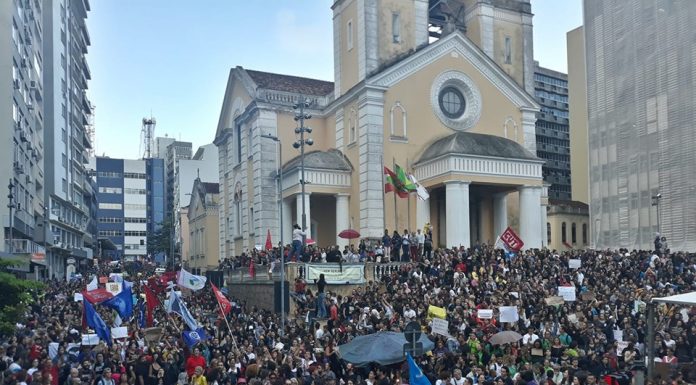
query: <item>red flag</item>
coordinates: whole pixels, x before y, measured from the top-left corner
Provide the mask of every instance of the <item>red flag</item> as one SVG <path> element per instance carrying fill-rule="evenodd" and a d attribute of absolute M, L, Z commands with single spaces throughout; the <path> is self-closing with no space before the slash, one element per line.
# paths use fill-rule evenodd
<path fill-rule="evenodd" d="M 232 306 L 230 302 L 218 288 L 211 282 L 212 288 L 214 293 L 217 300 L 220 305 L 222 314 L 223 317 L 227 315 L 231 310 Z"/>
<path fill-rule="evenodd" d="M 269 230 L 268 228 L 267 235 L 267 236 L 265 244 L 265 248 L 266 250 L 270 250 L 273 249 L 271 238 L 270 228 Z"/>
<path fill-rule="evenodd" d="M 176 282 L 178 273 L 177 271 L 170 271 L 163 273 L 160 277 L 160 281 L 162 285 L 166 288 L 169 282 L 172 281 Z"/>
<path fill-rule="evenodd" d="M 500 238 L 511 251 L 517 252 L 524 246 L 524 242 L 520 238 L 510 227 L 507 227 L 505 231 L 501 234 Z"/>
<path fill-rule="evenodd" d="M 159 301 L 156 295 L 148 285 L 143 286 L 145 292 L 146 300 L 146 309 L 147 307 L 146 316 L 146 327 L 152 327 L 153 323 L 153 313 L 155 308 L 159 305 Z"/>
<path fill-rule="evenodd" d="M 107 300 L 113 297 L 113 294 L 104 288 L 97 288 L 99 289 L 88 291 L 82 291 L 83 296 L 83 300 L 86 300 L 93 304 L 98 304 Z"/>

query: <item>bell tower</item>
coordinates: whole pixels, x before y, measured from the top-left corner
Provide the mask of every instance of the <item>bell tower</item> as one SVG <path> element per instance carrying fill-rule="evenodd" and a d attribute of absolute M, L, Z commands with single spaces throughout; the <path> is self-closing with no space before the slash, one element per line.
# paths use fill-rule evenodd
<path fill-rule="evenodd" d="M 534 95 L 534 89 L 533 28 L 531 6 L 530 0 L 448 0 L 450 10 L 464 6 L 464 15 L 466 36 L 473 42 L 502 68 L 521 86 L 531 95 Z"/>
<path fill-rule="evenodd" d="M 428 45 L 428 0 L 335 0 L 333 6 L 334 68 L 335 98 L 339 97 L 354 86 L 380 70 L 423 45 Z"/>

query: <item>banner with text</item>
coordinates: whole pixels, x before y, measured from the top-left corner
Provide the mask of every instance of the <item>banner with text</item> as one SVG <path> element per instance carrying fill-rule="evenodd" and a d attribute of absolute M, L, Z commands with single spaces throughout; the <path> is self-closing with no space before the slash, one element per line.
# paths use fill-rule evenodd
<path fill-rule="evenodd" d="M 306 272 L 306 280 L 308 283 L 312 283 L 320 278 L 320 274 L 324 274 L 326 282 L 329 284 L 360 284 L 365 283 L 364 269 L 364 265 L 345 265 L 341 266 L 337 264 L 305 264 Z"/>

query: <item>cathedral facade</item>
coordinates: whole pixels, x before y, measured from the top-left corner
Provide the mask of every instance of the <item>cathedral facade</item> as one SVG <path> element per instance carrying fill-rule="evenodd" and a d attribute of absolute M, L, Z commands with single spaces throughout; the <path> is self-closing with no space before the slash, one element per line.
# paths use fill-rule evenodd
<path fill-rule="evenodd" d="M 385 230 L 415 230 L 430 222 L 435 246 L 469 246 L 479 243 L 491 243 L 508 225 L 517 231 L 527 247 L 546 246 L 546 189 L 542 177 L 542 160 L 536 157 L 535 115 L 539 108 L 533 97 L 532 15 L 529 0 L 455 0 L 451 1 L 403 0 L 336 0 L 333 5 L 334 82 L 249 70 L 238 66 L 230 71 L 215 140 L 219 150 L 220 190 L 220 257 L 233 256 L 264 242 L 269 230 L 274 243 L 290 241 L 292 224 L 301 223 L 303 200 L 305 205 L 309 236 L 321 246 L 348 244 L 336 235 L 344 229 L 355 228 L 364 237 L 380 238 Z M 428 192 L 429 198 L 396 198 L 384 193 L 384 166 L 393 169 L 395 164 L 412 174 Z M 305 196 L 301 192 L 299 151 L 291 146 L 297 139 L 294 105 L 307 102 L 313 145 L 305 148 Z M 278 167 L 284 174 L 278 184 Z M 282 160 L 277 146 L 282 146 Z"/>

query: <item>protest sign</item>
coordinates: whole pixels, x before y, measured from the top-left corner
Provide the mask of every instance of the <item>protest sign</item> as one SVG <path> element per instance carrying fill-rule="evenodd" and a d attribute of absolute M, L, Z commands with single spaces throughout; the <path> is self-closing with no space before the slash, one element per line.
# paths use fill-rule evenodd
<path fill-rule="evenodd" d="M 581 260 L 579 259 L 569 259 L 568 264 L 570 269 L 577 269 L 581 267 Z"/>
<path fill-rule="evenodd" d="M 443 308 L 438 307 L 430 305 L 428 308 L 428 318 L 436 318 L 445 319 L 446 317 L 446 310 Z"/>
<path fill-rule="evenodd" d="M 111 330 L 112 338 L 114 339 L 127 338 L 128 336 L 128 332 L 127 327 L 112 327 Z"/>
<path fill-rule="evenodd" d="M 499 307 L 500 317 L 500 323 L 514 323 L 518 321 L 519 317 L 518 310 L 516 306 L 505 306 Z"/>
<path fill-rule="evenodd" d="M 586 292 L 581 294 L 581 297 L 583 301 L 592 301 L 596 299 L 596 298 L 593 292 Z"/>
<path fill-rule="evenodd" d="M 573 286 L 558 286 L 558 295 L 562 297 L 563 297 L 564 301 L 576 301 L 576 294 L 575 287 Z"/>
<path fill-rule="evenodd" d="M 564 298 L 560 296 L 551 296 L 553 297 L 548 297 L 545 299 L 545 303 L 549 306 L 559 306 L 564 304 Z"/>
<path fill-rule="evenodd" d="M 491 319 L 493 316 L 493 310 L 491 309 L 479 309 L 477 312 L 477 317 L 480 319 Z"/>
<path fill-rule="evenodd" d="M 431 326 L 433 334 L 438 334 L 444 336 L 449 336 L 448 329 L 449 324 L 448 321 L 441 319 L 437 318 L 433 318 Z"/>
<path fill-rule="evenodd" d="M 80 293 L 74 293 L 74 302 L 84 301 L 83 300 L 83 295 Z"/>
<path fill-rule="evenodd" d="M 121 292 L 122 290 L 122 284 L 118 282 L 107 282 L 106 287 L 106 291 L 110 293 L 115 296 Z"/>
<path fill-rule="evenodd" d="M 98 345 L 99 341 L 99 338 L 97 334 L 82 334 L 82 345 Z"/>

